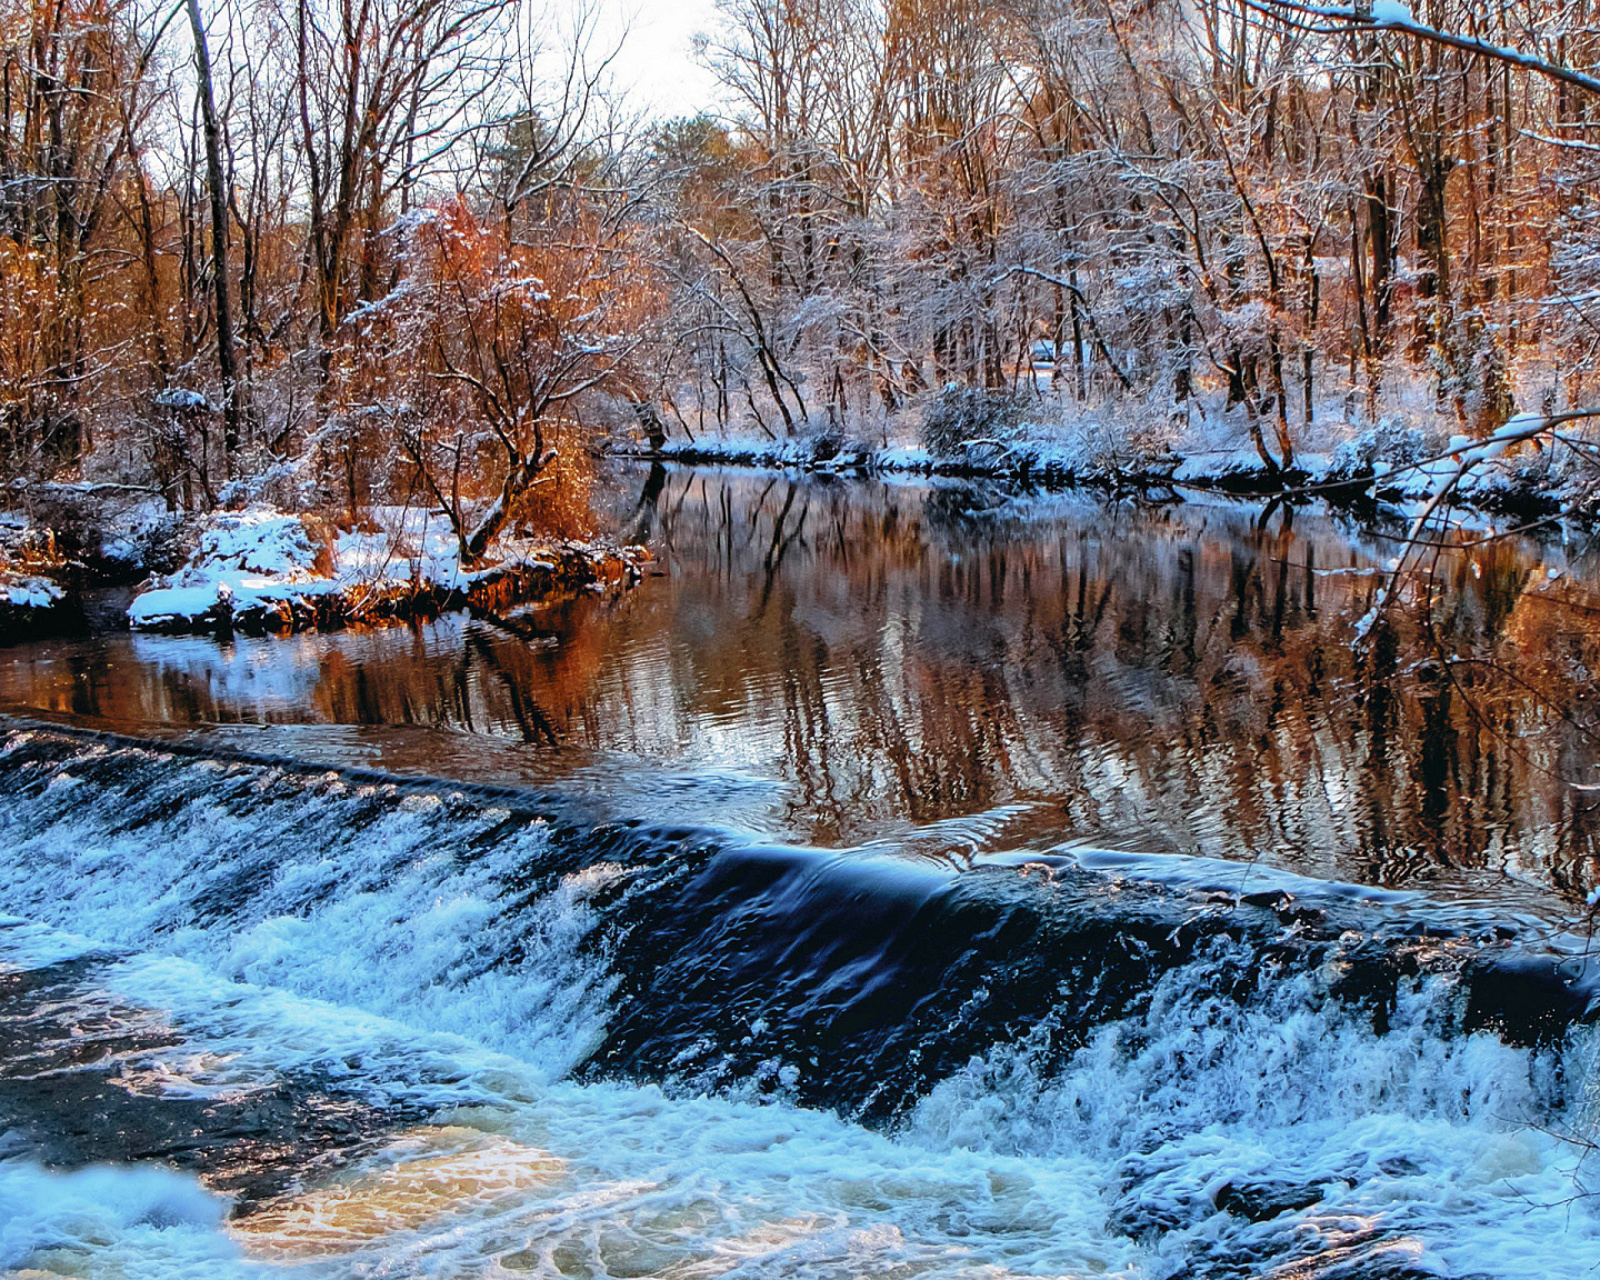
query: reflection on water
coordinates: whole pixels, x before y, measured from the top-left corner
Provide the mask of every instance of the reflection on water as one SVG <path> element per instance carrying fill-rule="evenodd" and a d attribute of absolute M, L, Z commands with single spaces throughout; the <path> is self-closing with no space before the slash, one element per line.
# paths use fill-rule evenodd
<path fill-rule="evenodd" d="M 852 845 L 889 838 L 942 855 L 1069 841 L 1269 862 L 1313 875 L 1502 897 L 1527 884 L 1578 898 L 1596 879 L 1595 795 L 1574 785 L 1597 781 L 1589 685 L 1600 664 L 1600 599 L 1577 586 L 1586 565 L 1502 542 L 1448 552 L 1411 585 L 1403 618 L 1360 659 L 1353 652 L 1354 622 L 1369 608 L 1392 548 L 1331 517 L 1222 506 L 1112 508 L 1075 496 L 1005 501 L 983 490 L 661 470 L 632 478 L 642 495 L 627 523 L 650 532 L 664 569 L 617 606 L 584 599 L 526 613 L 514 628 L 455 616 L 420 628 L 258 640 L 115 636 L 10 649 L 0 667 L 0 702 L 120 723 L 295 725 L 293 730 L 233 733 L 249 747 L 483 779 L 552 782 L 594 793 L 625 815 L 731 822 L 817 844 Z"/>

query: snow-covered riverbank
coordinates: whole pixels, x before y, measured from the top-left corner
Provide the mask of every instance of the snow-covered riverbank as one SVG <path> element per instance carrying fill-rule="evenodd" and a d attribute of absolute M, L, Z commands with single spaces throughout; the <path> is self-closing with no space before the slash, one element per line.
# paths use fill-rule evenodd
<path fill-rule="evenodd" d="M 1098 448 L 1092 434 L 1069 437 L 1023 429 L 1004 436 L 974 441 L 941 453 L 919 444 L 870 445 L 817 434 L 778 439 L 740 435 L 668 440 L 660 449 L 625 455 L 687 465 L 732 466 L 817 472 L 992 479 L 1060 487 L 1080 486 L 1114 491 L 1213 490 L 1245 495 L 1404 503 L 1429 498 L 1458 471 L 1460 456 L 1475 443 L 1456 436 L 1432 445 L 1418 433 L 1361 433 L 1325 452 L 1299 452 L 1289 466 L 1273 469 L 1253 448 L 1196 441 L 1194 448 L 1119 454 Z M 1531 451 L 1488 459 L 1462 476 L 1454 495 L 1462 507 L 1534 517 L 1555 514 L 1575 505 L 1564 479 L 1547 455 Z"/>
<path fill-rule="evenodd" d="M 647 554 L 640 548 L 584 543 L 506 542 L 492 561 L 469 569 L 461 564 L 458 543 L 445 522 L 425 511 L 381 510 L 367 528 L 342 532 L 323 523 L 266 506 L 212 514 L 194 552 L 176 573 L 152 580 L 131 604 L 127 614 L 134 629 L 173 632 L 232 629 L 254 632 L 323 629 L 383 619 L 433 615 L 450 609 L 499 607 L 569 591 L 617 592 L 636 582 Z"/>

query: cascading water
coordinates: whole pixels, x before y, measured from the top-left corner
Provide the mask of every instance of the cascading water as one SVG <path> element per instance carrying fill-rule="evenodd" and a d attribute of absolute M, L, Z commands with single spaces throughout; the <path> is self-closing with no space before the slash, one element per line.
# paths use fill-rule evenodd
<path fill-rule="evenodd" d="M 1590 975 L 1578 945 L 1539 922 L 1241 867 L 1163 878 L 1158 864 L 1060 847 L 938 863 L 879 844 L 851 852 L 757 843 L 712 829 L 598 821 L 578 801 L 233 757 L 13 722 L 0 755 L 0 1129 L 0 1269 L 82 1275 L 349 1274 L 655 1276 L 1588 1276 L 1600 1262 L 1600 1222 L 1582 1185 L 1589 1122 Z"/>

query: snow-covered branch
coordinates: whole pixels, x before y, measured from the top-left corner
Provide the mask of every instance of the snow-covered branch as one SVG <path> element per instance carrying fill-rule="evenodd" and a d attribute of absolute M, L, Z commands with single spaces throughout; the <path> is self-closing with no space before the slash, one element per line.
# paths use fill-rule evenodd
<path fill-rule="evenodd" d="M 1292 22 L 1301 29 L 1326 34 L 1354 28 L 1403 34 L 1510 65 L 1575 87 L 1600 96 L 1600 78 L 1509 46 L 1497 45 L 1480 38 L 1434 27 L 1417 20 L 1403 0 L 1372 0 L 1368 6 L 1327 6 L 1302 3 L 1297 0 L 1241 0 L 1244 5 L 1255 12 Z"/>

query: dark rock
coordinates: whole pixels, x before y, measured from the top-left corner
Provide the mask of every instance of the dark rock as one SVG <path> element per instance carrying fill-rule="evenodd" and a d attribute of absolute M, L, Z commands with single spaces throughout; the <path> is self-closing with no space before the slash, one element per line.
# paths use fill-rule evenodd
<path fill-rule="evenodd" d="M 1214 1195 L 1217 1209 L 1253 1222 L 1262 1222 L 1276 1217 L 1283 1213 L 1307 1208 L 1319 1202 L 1323 1195 L 1321 1183 L 1249 1182 L 1228 1182 Z"/>

